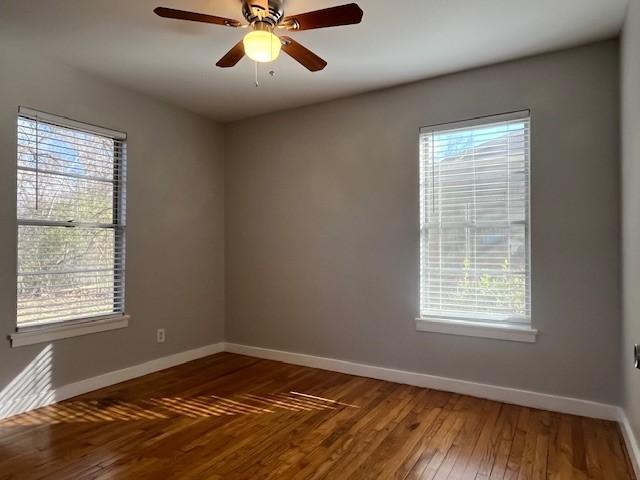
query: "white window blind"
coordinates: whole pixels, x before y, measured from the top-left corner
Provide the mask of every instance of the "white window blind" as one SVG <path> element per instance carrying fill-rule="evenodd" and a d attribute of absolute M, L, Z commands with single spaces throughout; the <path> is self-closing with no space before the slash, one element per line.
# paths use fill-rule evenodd
<path fill-rule="evenodd" d="M 420 224 L 421 244 L 420 267 L 420 316 L 424 318 L 524 325 L 530 324 L 529 217 L 530 117 L 527 111 L 420 129 Z"/>
<path fill-rule="evenodd" d="M 17 123 L 17 218 L 18 222 L 17 283 L 17 326 L 21 328 L 74 320 L 100 318 L 124 313 L 126 138 L 124 134 L 20 107 Z"/>

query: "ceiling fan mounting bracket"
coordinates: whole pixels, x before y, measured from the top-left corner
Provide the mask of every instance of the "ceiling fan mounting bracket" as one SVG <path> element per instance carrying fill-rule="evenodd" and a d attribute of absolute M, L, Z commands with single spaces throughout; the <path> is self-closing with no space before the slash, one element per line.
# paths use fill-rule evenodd
<path fill-rule="evenodd" d="M 273 27 L 277 26 L 284 16 L 284 4 L 285 0 L 268 0 L 268 12 L 259 4 L 263 2 L 257 2 L 250 0 L 242 0 L 243 7 L 242 9 L 243 15 L 247 21 L 251 24 L 258 22 L 264 22 L 269 24 Z"/>
<path fill-rule="evenodd" d="M 277 27 L 280 28 L 285 29 L 291 31 L 296 31 L 300 29 L 300 24 L 298 20 L 294 18 L 287 18 Z"/>

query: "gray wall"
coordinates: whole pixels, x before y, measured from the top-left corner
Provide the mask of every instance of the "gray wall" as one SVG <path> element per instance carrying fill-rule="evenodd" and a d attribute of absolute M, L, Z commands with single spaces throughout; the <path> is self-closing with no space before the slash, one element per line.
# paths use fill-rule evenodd
<path fill-rule="evenodd" d="M 0 46 L 0 327 L 8 334 L 15 327 L 15 201 L 16 111 L 19 104 L 129 132 L 129 167 L 127 295 L 132 321 L 128 329 L 53 342 L 51 349 L 51 383 L 54 387 L 169 354 L 220 341 L 224 334 L 226 272 L 226 338 L 232 341 L 614 403 L 619 403 L 620 300 L 619 285 L 618 44 L 612 41 L 448 76 L 346 99 L 251 119 L 221 128 L 217 124 L 25 52 Z M 416 332 L 413 320 L 417 313 L 418 265 L 417 131 L 420 126 L 529 107 L 533 110 L 532 218 L 534 324 L 542 333 L 535 345 Z M 6 341 L 0 344 L 0 391 L 42 352 L 46 345 L 10 349 Z M 625 35 L 625 82 L 638 82 L 638 54 L 631 52 L 631 34 L 638 44 L 637 2 Z M 639 231 L 636 190 L 626 189 L 625 240 L 637 243 Z M 638 155 L 638 140 L 627 134 L 625 177 L 634 183 L 640 172 L 628 159 Z M 627 130 L 638 123 L 638 95 L 625 102 Z M 638 384 L 627 383 L 625 401 L 636 427 L 640 414 L 630 409 Z M 155 329 L 167 327 L 167 344 L 155 344 Z M 259 150 L 246 133 L 259 131 L 266 147 Z M 632 269 L 625 270 L 627 285 L 634 289 Z M 640 309 L 627 295 L 627 313 Z M 640 261 L 629 248 L 624 262 Z M 226 173 L 223 164 L 223 132 L 226 143 Z"/>
<path fill-rule="evenodd" d="M 226 336 L 229 341 L 319 355 L 470 380 L 613 403 L 619 402 L 620 295 L 619 208 L 619 69 L 616 40 L 494 66 L 304 108 L 254 118 L 225 127 Z M 528 108 L 533 109 L 532 186 L 533 317 L 535 325 L 541 332 L 537 343 L 529 344 L 415 332 L 418 299 L 418 181 L 417 132 L 421 126 Z"/>
<path fill-rule="evenodd" d="M 632 361 L 633 343 L 640 343 L 640 0 L 631 0 L 622 38 L 622 156 L 622 171 L 623 209 L 622 213 L 623 235 L 623 335 L 622 343 L 623 405 L 635 434 L 640 440 L 640 371 L 635 369 Z"/>
<path fill-rule="evenodd" d="M 128 218 L 127 309 L 133 318 L 126 329 L 54 342 L 51 348 L 50 376 L 52 386 L 58 386 L 144 361 L 220 341 L 224 332 L 224 242 L 223 147 L 221 127 L 210 121 L 37 57 L 33 54 L 0 46 L 0 329 L 3 336 L 15 330 L 16 308 L 16 198 L 16 108 L 21 105 L 128 132 Z M 7 340 L 0 341 L 0 392 L 30 364 L 47 346 L 41 345 L 11 349 Z M 155 344 L 155 329 L 166 327 L 168 340 L 163 344 Z"/>

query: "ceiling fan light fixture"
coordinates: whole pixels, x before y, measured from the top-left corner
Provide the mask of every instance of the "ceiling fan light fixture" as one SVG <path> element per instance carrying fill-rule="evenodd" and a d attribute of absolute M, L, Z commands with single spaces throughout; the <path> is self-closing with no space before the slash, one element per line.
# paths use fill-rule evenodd
<path fill-rule="evenodd" d="M 249 33 L 244 37 L 243 42 L 245 52 L 248 57 L 257 62 L 264 63 L 268 63 L 273 61 L 278 58 L 281 50 L 281 42 L 279 38 L 270 31 L 264 30 L 256 30 Z"/>
<path fill-rule="evenodd" d="M 211 24 L 234 28 L 249 28 L 251 31 L 231 48 L 215 65 L 221 68 L 233 67 L 246 56 L 257 62 L 268 63 L 278 58 L 281 50 L 311 72 L 321 71 L 327 66 L 327 62 L 307 48 L 288 36 L 277 36 L 273 34 L 275 28 L 292 32 L 359 24 L 362 20 L 364 11 L 355 3 L 345 4 L 290 16 L 285 16 L 284 4 L 286 0 L 234 0 L 242 3 L 242 13 L 247 23 L 244 24 L 237 20 L 208 14 L 163 7 L 158 7 L 154 11 L 157 15 L 164 18 Z"/>

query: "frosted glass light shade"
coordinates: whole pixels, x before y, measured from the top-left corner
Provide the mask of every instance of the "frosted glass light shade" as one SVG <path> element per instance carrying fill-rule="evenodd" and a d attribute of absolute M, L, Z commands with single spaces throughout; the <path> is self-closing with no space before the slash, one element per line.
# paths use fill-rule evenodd
<path fill-rule="evenodd" d="M 279 38 L 271 32 L 262 30 L 257 30 L 249 33 L 244 37 L 243 42 L 246 56 L 257 62 L 264 63 L 271 62 L 278 58 L 281 48 L 281 43 Z"/>

